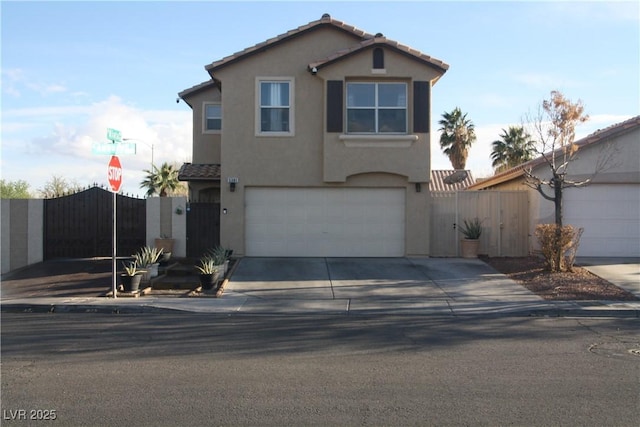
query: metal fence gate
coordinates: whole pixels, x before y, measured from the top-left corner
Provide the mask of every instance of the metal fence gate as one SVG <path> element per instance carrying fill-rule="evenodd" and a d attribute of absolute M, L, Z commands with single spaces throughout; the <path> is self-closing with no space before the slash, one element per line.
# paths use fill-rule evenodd
<path fill-rule="evenodd" d="M 92 188 L 67 196 L 44 200 L 44 259 L 103 257 L 112 256 L 112 231 L 113 197 L 112 193 L 99 187 Z M 116 205 L 117 237 L 117 256 L 127 256 L 136 252 L 146 242 L 146 200 L 117 195 Z"/>
<path fill-rule="evenodd" d="M 528 191 L 462 191 L 458 192 L 432 192 L 432 197 L 430 221 L 431 236 L 430 243 L 430 252 L 432 256 L 459 256 L 459 240 L 464 237 L 458 230 L 458 224 L 463 224 L 465 219 L 469 220 L 478 217 L 482 222 L 483 232 L 480 239 L 480 253 L 492 256 L 526 256 L 529 252 L 529 216 Z"/>
<path fill-rule="evenodd" d="M 208 250 L 220 244 L 220 204 L 208 202 L 190 202 L 187 212 L 187 257 L 200 257 Z"/>

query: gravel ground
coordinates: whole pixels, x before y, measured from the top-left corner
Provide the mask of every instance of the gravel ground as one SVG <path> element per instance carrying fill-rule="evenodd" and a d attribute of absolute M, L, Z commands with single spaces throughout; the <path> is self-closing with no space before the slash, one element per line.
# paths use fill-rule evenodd
<path fill-rule="evenodd" d="M 555 300 L 560 301 L 575 300 L 626 301 L 639 300 L 634 295 L 627 291 L 618 287 L 580 267 L 575 266 L 572 272 L 553 273 L 545 269 L 545 263 L 542 258 L 533 256 L 527 257 L 481 257 L 482 260 L 536 294 L 547 300 Z"/>

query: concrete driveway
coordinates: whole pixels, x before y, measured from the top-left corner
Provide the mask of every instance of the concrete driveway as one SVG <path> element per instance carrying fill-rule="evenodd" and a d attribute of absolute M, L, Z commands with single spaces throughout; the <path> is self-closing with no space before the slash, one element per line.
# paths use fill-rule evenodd
<path fill-rule="evenodd" d="M 355 300 L 394 300 L 411 298 L 415 300 L 480 299 L 491 301 L 507 301 L 540 300 L 537 296 L 495 270 L 480 260 L 452 258 L 246 258 L 241 259 L 227 286 L 224 291 L 262 299 Z"/>
<path fill-rule="evenodd" d="M 240 260 L 225 289 L 225 301 L 239 305 L 238 311 L 249 313 L 262 313 L 283 312 L 376 314 L 389 313 L 422 313 L 463 315 L 480 313 L 501 315 L 516 312 L 536 313 L 551 310 L 573 312 L 587 309 L 583 305 L 569 301 L 546 301 L 478 259 L 446 258 L 255 258 L 245 257 Z M 625 302 L 617 304 L 586 304 L 591 313 L 609 310 L 629 310 L 635 316 L 638 309 L 635 304 Z M 631 273 L 622 275 L 627 280 L 637 280 L 638 263 L 634 263 L 622 270 L 609 267 L 602 276 L 613 283 L 623 270 Z M 627 283 L 624 288 L 633 288 Z"/>
<path fill-rule="evenodd" d="M 578 257 L 576 263 L 594 274 L 607 280 L 611 283 L 632 293 L 640 298 L 640 258 L 625 258 L 613 257 L 609 258 L 603 257 Z"/>

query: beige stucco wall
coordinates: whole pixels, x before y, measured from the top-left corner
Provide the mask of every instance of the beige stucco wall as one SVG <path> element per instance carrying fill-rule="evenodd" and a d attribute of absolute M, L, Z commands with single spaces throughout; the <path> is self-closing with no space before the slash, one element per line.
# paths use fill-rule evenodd
<path fill-rule="evenodd" d="M 43 224 L 44 204 L 42 199 L 2 199 L 1 210 L 2 235 L 1 239 L 1 270 L 3 274 L 9 271 L 43 261 Z"/>
<path fill-rule="evenodd" d="M 192 107 L 193 113 L 193 137 L 192 158 L 194 163 L 211 164 L 216 164 L 221 163 L 221 132 L 205 132 L 203 127 L 204 125 L 204 105 L 209 102 L 213 103 L 217 103 L 221 102 L 221 94 L 217 87 L 210 87 L 197 92 L 185 98 Z M 224 111 L 223 113 L 222 125 L 224 128 Z"/>
<path fill-rule="evenodd" d="M 410 182 L 428 182 L 430 171 L 430 133 L 413 134 L 413 97 L 412 82 L 417 81 L 431 81 L 441 74 L 433 68 L 420 65 L 404 55 L 387 48 L 385 52 L 385 67 L 384 71 L 372 69 L 372 50 L 366 50 L 320 70 L 317 76 L 323 80 L 370 81 L 394 81 L 407 83 L 407 95 L 408 135 L 346 135 L 346 133 L 324 133 L 324 177 L 327 182 L 344 181 L 348 175 L 369 171 L 397 173 L 408 177 Z"/>
<path fill-rule="evenodd" d="M 430 81 L 442 73 L 385 47 L 385 71 L 372 71 L 372 49 L 366 49 L 321 69 L 314 75 L 308 71 L 307 64 L 325 58 L 343 48 L 353 46 L 359 41 L 348 34 L 334 29 L 319 28 L 302 34 L 287 42 L 270 46 L 265 52 L 245 56 L 242 60 L 213 71 L 213 77 L 222 83 L 222 98 L 223 131 L 220 143 L 222 171 L 220 196 L 221 208 L 228 213 L 221 215 L 221 245 L 233 249 L 236 255 L 244 255 L 244 188 L 253 186 L 276 187 L 310 187 L 337 186 L 406 187 L 407 236 L 406 241 L 406 255 L 428 255 L 429 241 L 428 220 L 430 156 L 430 133 L 410 134 L 413 127 L 413 80 Z M 389 138 L 371 137 L 352 139 L 338 133 L 326 133 L 325 116 L 326 80 L 391 80 L 407 82 L 407 111 L 409 136 Z M 293 117 L 293 136 L 256 136 L 256 87 L 259 78 L 291 78 L 294 86 Z M 202 113 L 195 108 L 202 103 L 194 101 L 194 147 L 205 139 L 195 137 L 201 128 Z M 194 149 L 194 163 L 205 163 L 206 155 Z M 231 192 L 227 180 L 230 176 L 239 179 L 235 192 Z M 422 192 L 416 192 L 415 183 L 422 183 Z"/>
<path fill-rule="evenodd" d="M 186 213 L 187 201 L 186 197 L 151 197 L 146 200 L 146 245 L 153 247 L 155 244 L 155 238 L 166 237 L 174 239 L 173 257 L 186 257 Z"/>
<path fill-rule="evenodd" d="M 628 132 L 617 136 L 607 141 L 603 141 L 583 148 L 578 151 L 578 158 L 571 165 L 569 171 L 569 179 L 577 181 L 591 177 L 599 164 L 603 163 L 602 167 L 593 178 L 593 183 L 640 184 L 640 127 Z"/>

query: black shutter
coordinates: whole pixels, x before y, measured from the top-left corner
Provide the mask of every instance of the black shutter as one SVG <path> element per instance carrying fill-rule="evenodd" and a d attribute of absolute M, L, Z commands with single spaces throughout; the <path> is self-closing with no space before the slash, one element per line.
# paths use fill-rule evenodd
<path fill-rule="evenodd" d="M 430 90 L 431 86 L 429 81 L 414 81 L 413 88 L 413 98 L 414 104 L 413 121 L 414 133 L 428 133 L 430 126 Z"/>
<path fill-rule="evenodd" d="M 343 82 L 341 81 L 329 80 L 331 81 L 327 81 L 327 98 L 326 109 L 327 107 L 326 116 L 327 120 L 326 127 L 327 132 L 343 132 Z"/>

